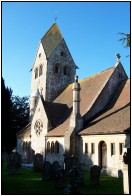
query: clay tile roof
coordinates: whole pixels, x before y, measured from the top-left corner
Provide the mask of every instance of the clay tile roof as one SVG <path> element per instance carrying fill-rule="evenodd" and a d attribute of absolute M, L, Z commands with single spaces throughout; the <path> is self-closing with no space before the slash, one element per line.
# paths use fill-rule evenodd
<path fill-rule="evenodd" d="M 44 106 L 48 119 L 49 120 L 52 127 L 55 127 L 62 123 L 65 119 L 69 113 L 69 109 L 70 110 L 66 104 L 55 103 L 49 102 L 45 102 L 45 101 L 43 102 Z"/>
<path fill-rule="evenodd" d="M 52 53 L 54 50 L 59 44 L 63 39 L 62 35 L 56 23 L 54 23 L 44 36 L 41 40 L 41 42 L 42 44 L 47 57 L 49 57 Z"/>
<path fill-rule="evenodd" d="M 59 136 L 57 137 L 62 136 L 64 136 L 66 131 L 68 130 L 70 121 L 70 114 L 65 121 L 57 127 L 53 129 L 53 130 L 48 132 L 47 135 L 48 136 L 52 137 L 55 136 Z"/>
<path fill-rule="evenodd" d="M 122 81 L 113 98 L 108 106 L 108 107 L 102 114 L 95 118 L 92 122 L 88 123 L 87 128 L 86 128 L 78 134 L 80 135 L 99 134 L 119 133 L 124 133 L 125 131 L 130 129 L 130 79 L 124 81 Z"/>
<path fill-rule="evenodd" d="M 114 70 L 115 70 L 114 67 L 111 68 L 98 74 L 92 76 L 83 80 L 79 81 L 79 82 L 81 86 L 80 96 L 81 100 L 80 105 L 81 115 L 83 116 L 86 112 L 87 114 L 88 109 L 92 104 L 94 100 L 94 99 L 98 97 L 98 95 L 105 85 L 109 79 Z M 54 100 L 54 103 L 58 103 L 62 104 L 64 103 L 72 110 L 72 84 L 71 84 Z M 69 111 L 69 115 L 67 118 L 67 120 L 62 123 L 57 127 L 49 132 L 48 132 L 47 136 L 64 136 L 64 135 L 66 131 L 69 127 L 70 113 L 71 111 Z"/>
<path fill-rule="evenodd" d="M 84 79 L 80 81 L 79 82 L 81 87 L 80 96 L 81 101 L 80 104 L 80 112 L 82 116 L 86 114 L 98 96 L 103 88 L 105 86 L 111 75 L 115 69 L 114 67 L 111 68 L 106 70 L 100 73 L 94 75 L 90 77 Z M 71 84 L 53 101 L 56 103 L 63 103 L 67 104 L 69 108 L 71 108 L 73 103 L 72 102 L 72 84 Z"/>

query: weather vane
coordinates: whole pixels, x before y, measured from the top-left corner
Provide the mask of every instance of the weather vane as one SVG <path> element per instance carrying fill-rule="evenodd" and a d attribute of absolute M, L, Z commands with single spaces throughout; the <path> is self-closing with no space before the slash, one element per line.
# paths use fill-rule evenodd
<path fill-rule="evenodd" d="M 54 14 L 53 19 L 54 17 L 55 24 L 57 19 L 58 18 L 57 15 L 58 11 L 57 13 L 57 10 Z"/>

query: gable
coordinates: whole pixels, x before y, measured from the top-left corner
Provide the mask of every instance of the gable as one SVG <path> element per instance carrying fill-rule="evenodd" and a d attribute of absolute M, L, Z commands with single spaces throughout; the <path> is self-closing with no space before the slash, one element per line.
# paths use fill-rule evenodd
<path fill-rule="evenodd" d="M 130 128 L 130 79 L 122 81 L 114 95 L 111 101 L 103 113 L 101 114 L 89 123 L 88 121 L 87 123 L 87 128 L 86 128 L 78 134 L 81 135 L 99 134 L 122 133 L 126 133 Z"/>
<path fill-rule="evenodd" d="M 36 121 L 40 119 L 43 123 L 43 131 L 46 132 L 47 132 L 48 126 L 48 120 L 46 112 L 44 107 L 43 104 L 41 97 L 39 96 L 38 102 L 36 107 L 32 121 L 32 126 L 31 124 L 32 128 L 32 130 L 34 126 Z"/>

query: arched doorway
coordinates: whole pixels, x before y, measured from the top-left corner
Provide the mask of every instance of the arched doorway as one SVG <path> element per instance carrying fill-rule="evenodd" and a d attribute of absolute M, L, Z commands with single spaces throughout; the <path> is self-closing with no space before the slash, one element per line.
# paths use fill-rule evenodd
<path fill-rule="evenodd" d="M 99 166 L 102 168 L 106 168 L 107 166 L 107 146 L 105 142 L 104 141 L 100 141 L 99 144 L 98 148 L 99 150 Z"/>

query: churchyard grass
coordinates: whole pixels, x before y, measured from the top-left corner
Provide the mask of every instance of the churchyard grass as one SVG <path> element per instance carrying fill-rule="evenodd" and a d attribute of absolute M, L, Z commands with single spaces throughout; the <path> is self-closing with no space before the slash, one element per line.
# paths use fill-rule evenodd
<path fill-rule="evenodd" d="M 8 175 L 7 172 L 6 164 L 3 165 L 2 174 L 1 194 L 6 195 L 32 195 L 44 195 L 48 194 L 59 195 L 63 195 L 64 193 L 64 189 L 54 189 L 54 181 L 42 181 L 42 178 L 40 173 L 38 172 L 34 172 L 31 170 L 24 168 L 21 169 L 21 174 L 17 175 Z M 108 176 L 101 176 L 100 183 L 100 185 L 93 186 L 89 185 L 89 176 L 87 171 L 85 171 L 84 176 L 84 185 L 82 185 L 79 189 L 82 195 L 83 194 L 97 194 L 95 195 L 102 194 L 110 194 L 108 195 L 115 194 L 123 194 L 123 182 L 122 178 L 116 178 Z M 66 184 L 68 184 L 68 181 L 71 181 L 68 178 Z"/>

